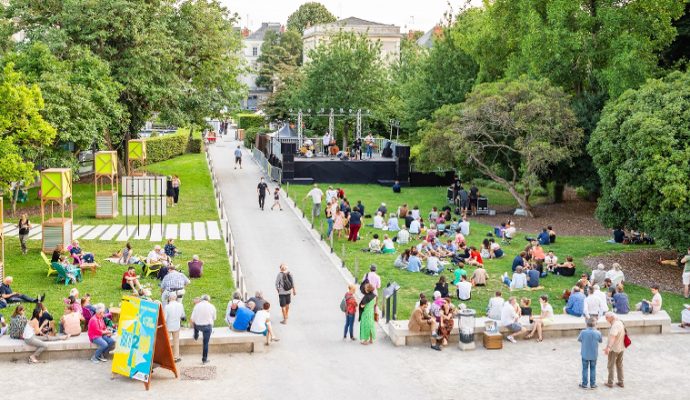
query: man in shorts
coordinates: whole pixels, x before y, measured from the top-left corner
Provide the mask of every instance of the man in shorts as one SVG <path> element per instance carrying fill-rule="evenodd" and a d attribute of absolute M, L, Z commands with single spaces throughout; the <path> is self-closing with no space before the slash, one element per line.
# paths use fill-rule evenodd
<path fill-rule="evenodd" d="M 279 273 L 277 276 L 275 284 L 279 297 L 279 301 L 283 317 L 281 324 L 286 324 L 289 314 L 289 308 L 291 301 L 291 296 L 296 295 L 296 291 L 293 278 L 286 264 L 281 264 Z"/>
<path fill-rule="evenodd" d="M 235 158 L 235 165 L 234 169 L 237 169 L 237 165 L 239 165 L 240 169 L 242 169 L 242 154 L 240 146 L 238 145 L 234 152 Z"/>
<path fill-rule="evenodd" d="M 680 261 L 681 266 L 683 267 L 682 282 L 684 286 L 684 296 L 687 300 L 690 295 L 690 246 L 687 250 L 687 253 Z"/>
<path fill-rule="evenodd" d="M 522 336 L 527 332 L 526 328 L 522 326 L 519 322 L 519 316 L 516 311 L 516 297 L 510 297 L 509 301 L 504 304 L 501 313 L 501 324 L 508 329 L 510 333 L 507 335 L 506 339 L 512 343 L 516 343 L 515 336 Z"/>
<path fill-rule="evenodd" d="M 263 177 L 261 177 L 257 189 L 259 204 L 260 208 L 263 212 L 264 208 L 266 194 L 268 190 L 268 186 L 265 181 Z"/>

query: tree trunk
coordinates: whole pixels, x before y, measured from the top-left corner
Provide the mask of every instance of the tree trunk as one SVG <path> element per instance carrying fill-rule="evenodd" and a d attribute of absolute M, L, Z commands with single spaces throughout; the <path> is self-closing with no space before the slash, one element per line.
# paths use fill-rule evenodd
<path fill-rule="evenodd" d="M 194 128 L 193 123 L 190 128 L 189 137 L 191 140 L 193 137 Z"/>
<path fill-rule="evenodd" d="M 343 137 L 343 145 L 341 150 L 344 151 L 346 150 L 348 144 L 349 126 L 349 122 L 347 121 L 344 122 Z"/>
<path fill-rule="evenodd" d="M 557 203 L 563 203 L 564 199 L 564 197 L 565 183 L 561 182 L 555 182 L 554 189 L 554 202 Z"/>
<path fill-rule="evenodd" d="M 18 199 L 18 194 L 20 189 L 19 182 L 16 182 L 14 190 L 12 196 L 12 218 L 16 217 L 16 207 Z"/>
<path fill-rule="evenodd" d="M 529 203 L 529 194 L 525 196 L 521 195 L 516 188 L 512 185 L 508 185 L 507 189 L 508 189 L 509 193 L 513 196 L 520 206 L 525 212 L 528 217 L 534 218 L 533 208 Z"/>

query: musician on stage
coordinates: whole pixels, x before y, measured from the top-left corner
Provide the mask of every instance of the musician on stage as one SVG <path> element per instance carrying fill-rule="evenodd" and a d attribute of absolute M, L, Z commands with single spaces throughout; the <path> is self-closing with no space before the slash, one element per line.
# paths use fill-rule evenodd
<path fill-rule="evenodd" d="M 372 158 L 374 143 L 374 138 L 371 133 L 370 131 L 366 137 L 365 136 L 366 153 L 368 158 L 370 159 Z"/>
<path fill-rule="evenodd" d="M 330 154 L 329 149 L 331 144 L 332 138 L 330 134 L 330 132 L 326 132 L 326 133 L 323 137 L 322 141 L 323 147 L 323 152 L 326 157 Z"/>
<path fill-rule="evenodd" d="M 356 138 L 356 139 L 353 144 L 354 155 L 353 158 L 355 160 L 361 160 L 361 152 L 362 142 L 361 138 Z"/>

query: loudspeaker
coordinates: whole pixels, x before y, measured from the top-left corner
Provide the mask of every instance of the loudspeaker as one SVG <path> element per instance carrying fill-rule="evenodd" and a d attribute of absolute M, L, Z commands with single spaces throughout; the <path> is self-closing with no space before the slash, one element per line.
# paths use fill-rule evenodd
<path fill-rule="evenodd" d="M 397 158 L 409 159 L 410 157 L 410 147 L 408 146 L 397 145 L 395 149 L 395 154 Z"/>
<path fill-rule="evenodd" d="M 296 143 L 287 143 L 281 142 L 281 152 L 283 155 L 288 154 L 293 154 L 297 152 Z"/>
<path fill-rule="evenodd" d="M 286 163 L 293 163 L 294 161 L 294 154 L 292 153 L 283 153 L 282 156 L 283 162 Z"/>
<path fill-rule="evenodd" d="M 410 170 L 410 164 L 409 159 L 397 158 L 396 161 L 396 175 L 398 180 L 402 182 L 406 182 L 409 180 Z"/>
<path fill-rule="evenodd" d="M 282 176 L 283 181 L 294 180 L 294 171 L 290 171 L 284 170 L 283 169 Z"/>

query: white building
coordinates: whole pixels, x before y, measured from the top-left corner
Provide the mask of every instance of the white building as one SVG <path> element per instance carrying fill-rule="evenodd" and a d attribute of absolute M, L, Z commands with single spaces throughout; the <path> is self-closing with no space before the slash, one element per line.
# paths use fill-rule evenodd
<path fill-rule="evenodd" d="M 256 31 L 252 33 L 246 32 L 243 39 L 243 55 L 250 72 L 242 75 L 240 79 L 248 88 L 248 98 L 243 102 L 242 107 L 249 110 L 256 110 L 259 104 L 269 96 L 270 92 L 264 88 L 257 87 L 255 81 L 257 77 L 257 60 L 261 53 L 261 46 L 263 43 L 265 34 L 269 31 L 273 31 L 277 33 L 281 32 L 283 28 L 280 23 L 268 22 L 270 23 L 262 23 L 262 26 Z"/>
<path fill-rule="evenodd" d="M 366 35 L 371 41 L 380 41 L 381 45 L 381 59 L 387 63 L 391 63 L 399 59 L 400 53 L 400 49 L 401 35 L 399 26 L 389 25 L 368 21 L 354 17 L 350 17 L 332 23 L 322 24 L 307 28 L 304 32 L 303 37 L 303 60 L 305 63 L 309 61 L 308 54 L 310 50 L 316 48 L 320 42 L 328 41 L 331 35 L 341 30 Z"/>

